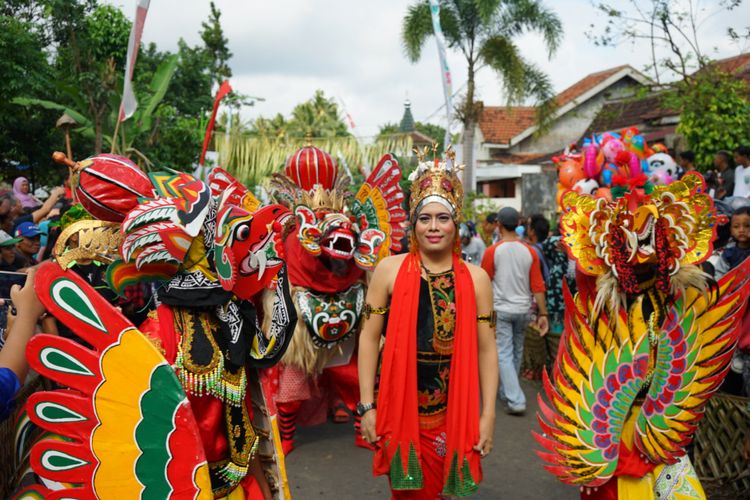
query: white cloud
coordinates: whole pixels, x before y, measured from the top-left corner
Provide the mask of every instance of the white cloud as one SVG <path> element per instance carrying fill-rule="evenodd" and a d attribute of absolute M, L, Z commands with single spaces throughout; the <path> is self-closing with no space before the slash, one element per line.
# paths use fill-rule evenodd
<path fill-rule="evenodd" d="M 250 119 L 260 115 L 288 114 L 295 105 L 311 97 L 316 88 L 324 89 L 326 95 L 343 99 L 357 125 L 357 133 L 364 136 L 374 135 L 383 123 L 400 121 L 407 93 L 416 120 L 424 120 L 444 103 L 436 49 L 432 40 L 425 46 L 421 60 L 416 64 L 409 63 L 403 52 L 400 37 L 401 21 L 411 0 L 380 0 L 373 2 L 358 0 L 280 0 L 264 2 L 217 0 L 224 32 L 234 56 L 230 62 L 234 75 L 230 83 L 241 93 L 264 97 L 266 101 L 244 111 L 245 118 Z M 526 35 L 517 40 L 525 56 L 550 74 L 556 89 L 562 90 L 587 74 L 621 64 L 630 64 L 641 70 L 647 62 L 649 46 L 642 44 L 607 48 L 595 47 L 585 34 L 591 23 L 602 22 L 588 0 L 546 1 L 560 16 L 565 30 L 563 43 L 554 57 L 548 61 L 546 50 L 538 35 Z M 200 44 L 201 23 L 209 16 L 209 2 L 205 0 L 152 0 L 143 36 L 144 42 L 155 42 L 161 50 L 175 50 L 180 37 L 192 45 Z M 704 50 L 716 58 L 736 55 L 742 49 L 728 43 L 724 35 L 727 25 L 734 19 L 750 19 L 750 6 L 744 5 L 739 10 L 710 18 L 701 29 Z M 498 79 L 486 67 L 478 74 L 477 85 L 480 98 L 488 104 L 501 104 L 503 100 Z M 459 53 L 449 53 L 455 91 L 466 80 L 465 65 Z M 135 9 L 134 2 L 113 1 L 131 18 Z M 444 110 L 429 120 L 444 125 Z"/>

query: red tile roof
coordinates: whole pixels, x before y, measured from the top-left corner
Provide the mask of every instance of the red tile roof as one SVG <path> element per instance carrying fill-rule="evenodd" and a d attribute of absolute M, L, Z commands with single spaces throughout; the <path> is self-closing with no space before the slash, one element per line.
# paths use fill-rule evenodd
<path fill-rule="evenodd" d="M 515 154 L 508 154 L 501 150 L 496 153 L 491 155 L 492 162 L 500 161 L 501 163 L 508 164 L 524 165 L 529 164 L 537 164 L 542 160 L 546 159 L 554 155 L 548 154 L 535 153 Z"/>
<path fill-rule="evenodd" d="M 536 109 L 531 107 L 484 106 L 479 121 L 479 126 L 484 138 L 485 142 L 498 144 L 509 143 L 512 138 L 529 128 L 535 123 Z"/>
<path fill-rule="evenodd" d="M 623 65 L 595 73 L 590 74 L 572 85 L 558 94 L 557 99 L 558 106 L 562 106 L 576 99 L 606 80 L 622 70 L 628 67 L 628 65 Z"/>
<path fill-rule="evenodd" d="M 716 66 L 721 70 L 728 73 L 738 73 L 750 69 L 750 53 L 745 53 L 732 57 L 713 61 L 711 64 Z"/>

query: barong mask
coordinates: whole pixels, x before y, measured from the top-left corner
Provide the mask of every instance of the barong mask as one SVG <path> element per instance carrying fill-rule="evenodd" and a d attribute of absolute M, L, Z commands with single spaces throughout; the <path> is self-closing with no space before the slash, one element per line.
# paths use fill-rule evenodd
<path fill-rule="evenodd" d="M 626 296 L 640 293 L 650 286 L 655 286 L 664 294 L 673 294 L 679 289 L 689 285 L 696 286 L 703 281 L 702 274 L 696 266 L 711 255 L 716 222 L 716 214 L 711 197 L 707 194 L 703 178 L 698 174 L 688 174 L 681 180 L 665 186 L 648 187 L 649 192 L 640 187 L 633 187 L 620 198 L 610 201 L 569 191 L 562 198 L 561 230 L 566 249 L 572 258 L 577 260 L 579 270 L 585 274 L 597 277 L 597 308 L 605 304 L 612 310 L 624 304 Z"/>
<path fill-rule="evenodd" d="M 352 182 L 347 175 L 339 175 L 338 167 L 329 154 L 313 146 L 307 146 L 298 151 L 288 159 L 284 175 L 274 174 L 271 184 L 276 200 L 293 210 L 297 224 L 296 235 L 302 247 L 314 257 L 322 257 L 346 263 L 353 261 L 361 269 L 372 270 L 380 259 L 401 248 L 400 241 L 404 234 L 403 223 L 407 217 L 401 206 L 404 196 L 399 186 L 400 170 L 394 157 L 389 154 L 383 157 L 354 197 L 348 189 Z"/>

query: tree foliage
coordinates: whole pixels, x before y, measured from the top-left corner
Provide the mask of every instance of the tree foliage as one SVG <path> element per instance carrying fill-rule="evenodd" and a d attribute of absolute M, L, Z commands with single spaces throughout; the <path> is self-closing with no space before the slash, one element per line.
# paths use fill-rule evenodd
<path fill-rule="evenodd" d="M 345 137 L 350 136 L 346 125 L 342 118 L 338 105 L 333 98 L 326 97 L 323 91 L 318 88 L 311 99 L 295 106 L 288 120 L 279 114 L 272 118 L 258 117 L 251 125 L 249 135 L 270 140 L 285 141 L 289 138 L 303 138 L 308 137 L 324 139 L 336 137 Z"/>
<path fill-rule="evenodd" d="M 201 39 L 203 40 L 206 52 L 210 65 L 209 69 L 212 81 L 218 85 L 224 80 L 228 79 L 233 75 L 228 63 L 233 54 L 228 50 L 228 39 L 224 37 L 223 30 L 220 23 L 221 14 L 212 0 L 210 3 L 210 15 L 208 20 L 202 23 Z"/>
<path fill-rule="evenodd" d="M 676 83 L 676 91 L 666 98 L 665 103 L 672 108 L 681 110 L 680 120 L 677 130 L 686 140 L 690 148 L 696 155 L 696 164 L 704 166 L 712 165 L 712 159 L 715 153 L 720 150 L 733 151 L 737 146 L 747 145 L 750 134 L 750 111 L 749 90 L 744 81 L 710 67 L 689 79 Z"/>
<path fill-rule="evenodd" d="M 623 43 L 646 42 L 649 50 L 644 54 L 649 61 L 645 68 L 657 84 L 678 79 L 685 79 L 694 72 L 707 66 L 712 61 L 700 36 L 706 22 L 718 14 L 735 10 L 743 0 L 721 0 L 701 6 L 699 1 L 691 0 L 628 0 L 615 2 L 598 1 L 594 3 L 596 10 L 605 17 L 603 22 L 597 21 L 590 24 L 587 34 L 598 46 L 617 46 Z M 737 42 L 748 38 L 748 33 L 742 34 L 743 31 L 729 25 L 726 29 L 727 36 Z"/>
<path fill-rule="evenodd" d="M 32 20 L 35 16 L 31 14 L 23 15 L 20 11 L 11 9 L 12 4 L 2 6 L 0 18 L 0 99 L 0 154 L 1 180 L 10 181 L 21 172 L 16 169 L 17 165 L 28 166 L 31 170 L 22 172 L 36 181 L 47 181 L 47 176 L 44 171 L 49 163 L 49 151 L 61 142 L 62 136 L 53 126 L 57 117 L 57 113 L 43 109 L 25 109 L 11 104 L 12 99 L 19 95 L 44 96 L 49 82 L 53 77 L 53 69 L 48 62 L 44 51 L 45 41 L 43 34 L 33 28 Z M 53 176 L 59 180 L 61 175 Z"/>
<path fill-rule="evenodd" d="M 0 87 L 0 160 L 27 162 L 49 168 L 51 151 L 64 147 L 62 132 L 54 129 L 54 123 L 64 110 L 79 122 L 72 139 L 74 157 L 81 158 L 110 148 L 122 91 L 125 59 L 131 24 L 118 8 L 98 0 L 6 0 L 0 7 L 0 69 L 4 77 Z M 134 90 L 140 104 L 135 116 L 122 124 L 115 149 L 143 163 L 189 170 L 200 153 L 207 115 L 213 104 L 213 85 L 232 75 L 228 62 L 232 56 L 220 24 L 221 13 L 212 2 L 209 15 L 200 32 L 202 42 L 192 47 L 181 39 L 176 54 L 159 50 L 153 43 L 141 45 L 134 74 Z M 243 103 L 242 96 L 235 96 L 234 102 Z"/>

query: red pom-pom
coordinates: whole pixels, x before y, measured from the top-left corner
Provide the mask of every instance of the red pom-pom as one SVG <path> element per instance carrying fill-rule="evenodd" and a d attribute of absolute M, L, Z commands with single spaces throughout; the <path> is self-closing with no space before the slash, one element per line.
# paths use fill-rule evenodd
<path fill-rule="evenodd" d="M 617 152 L 615 159 L 615 164 L 619 166 L 625 166 L 629 165 L 631 152 L 625 150 L 621 150 Z"/>
<path fill-rule="evenodd" d="M 612 178 L 612 185 L 617 186 L 626 186 L 628 183 L 628 178 L 625 176 L 621 174 L 614 174 Z"/>

